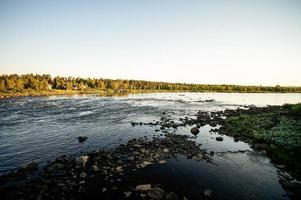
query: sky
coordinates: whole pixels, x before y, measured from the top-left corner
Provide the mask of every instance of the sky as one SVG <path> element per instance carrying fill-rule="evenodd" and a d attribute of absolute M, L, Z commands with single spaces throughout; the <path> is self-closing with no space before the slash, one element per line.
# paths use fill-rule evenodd
<path fill-rule="evenodd" d="M 30 73 L 47 74 L 64 76 L 148 80 L 154 81 L 219 84 L 264 85 L 301 86 L 301 0 L 165 0 L 117 0 L 97 1 L 87 0 L 83 1 L 69 0 L 0 0 L 0 74 L 8 74 L 15 73 L 19 74 Z"/>

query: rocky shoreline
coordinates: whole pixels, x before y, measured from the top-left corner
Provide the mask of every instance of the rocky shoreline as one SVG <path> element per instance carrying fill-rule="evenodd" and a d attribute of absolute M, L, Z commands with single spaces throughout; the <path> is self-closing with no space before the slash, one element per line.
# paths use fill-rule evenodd
<path fill-rule="evenodd" d="M 79 157 L 71 156 L 61 156 L 38 171 L 38 165 L 33 163 L 12 173 L 0 177 L 0 189 L 3 199 L 82 199 L 86 198 L 117 199 L 129 198 L 134 199 L 177 199 L 179 198 L 174 191 L 165 191 L 164 186 L 141 182 L 139 183 L 134 180 L 129 181 L 132 173 L 140 173 L 145 168 L 151 165 L 164 165 L 167 158 L 172 158 L 178 155 L 183 155 L 190 159 L 210 161 L 210 157 L 206 151 L 200 149 L 198 145 L 187 136 L 171 134 L 166 134 L 164 138 L 155 137 L 150 141 L 143 139 L 134 139 L 127 142 L 110 151 L 93 151 Z"/>

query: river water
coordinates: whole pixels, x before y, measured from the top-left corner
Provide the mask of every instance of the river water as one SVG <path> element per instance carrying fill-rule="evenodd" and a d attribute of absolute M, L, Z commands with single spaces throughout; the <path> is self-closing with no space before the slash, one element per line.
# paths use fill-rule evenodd
<path fill-rule="evenodd" d="M 79 154 L 90 150 L 111 148 L 134 138 L 144 137 L 151 138 L 162 133 L 154 131 L 160 127 L 150 126 L 132 126 L 130 122 L 150 122 L 160 120 L 162 113 L 166 113 L 176 120 L 186 116 L 193 117 L 199 110 L 210 111 L 223 110 L 229 108 L 235 108 L 245 105 L 263 106 L 268 105 L 281 105 L 285 103 L 296 103 L 301 101 L 301 94 L 282 94 L 266 93 L 262 94 L 220 93 L 151 93 L 147 94 L 133 94 L 121 97 L 104 97 L 93 95 L 60 96 L 40 97 L 30 97 L 7 99 L 0 99 L 0 174 L 21 166 L 34 160 L 42 164 L 42 165 L 60 155 L 67 154 Z M 234 142 L 232 137 L 223 136 L 225 141 L 219 142 L 215 140 L 217 134 L 209 132 L 211 126 L 205 125 L 195 140 L 202 144 L 202 148 L 216 152 L 213 157 L 214 165 L 180 158 L 176 160 L 169 160 L 165 168 L 166 171 L 153 169 L 150 173 L 158 173 L 161 177 L 177 177 L 182 181 L 172 184 L 180 191 L 185 189 L 182 184 L 188 185 L 192 184 L 204 188 L 209 187 L 222 196 L 227 195 L 231 198 L 237 197 L 245 199 L 279 199 L 286 198 L 286 193 L 278 182 L 277 171 L 266 156 L 252 150 L 249 145 L 243 142 Z M 174 131 L 179 134 L 190 134 L 190 127 L 181 127 Z M 77 136 L 87 136 L 88 140 L 83 143 L 78 143 Z M 214 101 L 203 102 L 214 98 Z M 245 190 L 241 192 L 244 196 L 237 190 Z M 190 195 L 196 195 L 192 191 Z"/>

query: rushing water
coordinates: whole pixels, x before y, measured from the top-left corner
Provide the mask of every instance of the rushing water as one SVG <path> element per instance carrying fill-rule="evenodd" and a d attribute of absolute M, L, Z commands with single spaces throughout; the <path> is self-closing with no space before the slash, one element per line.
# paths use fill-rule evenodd
<path fill-rule="evenodd" d="M 31 97 L 0 100 L 0 173 L 4 173 L 34 160 L 42 164 L 62 154 L 77 154 L 90 150 L 111 148 L 132 138 L 145 137 L 150 138 L 161 133 L 154 130 L 159 127 L 145 126 L 131 126 L 131 121 L 142 122 L 159 121 L 162 112 L 165 112 L 176 120 L 180 117 L 194 116 L 198 110 L 213 111 L 253 104 L 258 106 L 271 105 L 280 105 L 286 103 L 296 103 L 301 101 L 301 94 L 264 94 L 210 93 L 152 93 L 150 94 L 134 94 L 124 97 L 102 97 L 93 95 L 83 96 L 67 96 Z M 217 165 L 199 164 L 183 159 L 179 162 L 173 160 L 168 162 L 168 166 L 178 173 L 186 170 L 183 166 L 189 166 L 193 172 L 189 171 L 193 180 L 200 178 L 212 183 L 212 187 L 219 191 L 222 184 L 227 185 L 226 189 L 230 193 L 229 185 L 239 185 L 250 190 L 247 194 L 252 194 L 253 190 L 261 192 L 271 190 L 270 198 L 282 198 L 285 193 L 278 183 L 276 170 L 265 156 L 253 151 L 248 144 L 241 142 L 234 142 L 233 138 L 224 136 L 224 142 L 218 142 L 214 139 L 217 134 L 208 132 L 212 128 L 208 125 L 201 128 L 201 132 L 196 139 L 207 150 L 216 152 L 213 160 Z M 182 127 L 175 131 L 180 134 L 190 134 L 190 127 Z M 77 136 L 88 136 L 88 140 L 83 143 L 78 143 Z M 214 99 L 214 102 L 202 102 L 209 99 Z M 247 150 L 244 153 L 238 150 Z M 210 173 L 212 178 L 207 178 Z M 249 189 L 250 183 L 253 189 Z M 259 190 L 262 186 L 264 189 Z"/>

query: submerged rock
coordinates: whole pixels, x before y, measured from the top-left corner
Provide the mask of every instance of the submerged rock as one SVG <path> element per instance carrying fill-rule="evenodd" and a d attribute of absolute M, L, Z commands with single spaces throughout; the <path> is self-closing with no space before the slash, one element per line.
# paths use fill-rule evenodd
<path fill-rule="evenodd" d="M 217 139 L 215 140 L 219 141 L 223 141 L 223 137 L 219 136 L 215 138 Z"/>
<path fill-rule="evenodd" d="M 193 127 L 191 130 L 191 133 L 195 135 L 196 135 L 200 132 L 198 128 L 197 127 Z"/>
<path fill-rule="evenodd" d="M 81 143 L 87 140 L 89 138 L 85 136 L 80 136 L 78 137 L 77 138 L 80 143 Z"/>

